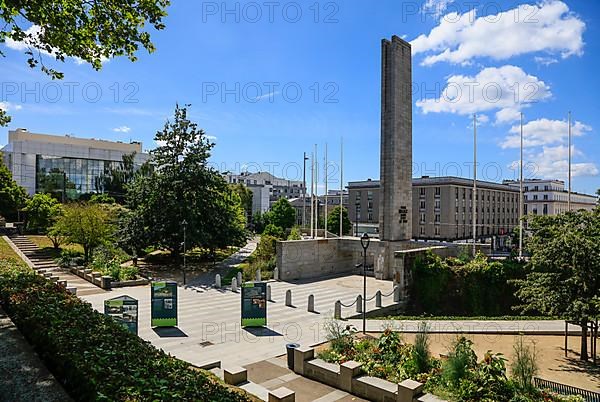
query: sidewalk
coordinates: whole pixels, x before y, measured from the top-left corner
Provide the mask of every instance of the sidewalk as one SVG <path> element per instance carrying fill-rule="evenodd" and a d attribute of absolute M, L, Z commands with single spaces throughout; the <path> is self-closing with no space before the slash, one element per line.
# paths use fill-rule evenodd
<path fill-rule="evenodd" d="M 0 374 L 0 401 L 21 402 L 42 401 L 55 402 L 71 401 L 71 399 L 54 377 L 47 369 L 14 324 L 0 307 Z"/>

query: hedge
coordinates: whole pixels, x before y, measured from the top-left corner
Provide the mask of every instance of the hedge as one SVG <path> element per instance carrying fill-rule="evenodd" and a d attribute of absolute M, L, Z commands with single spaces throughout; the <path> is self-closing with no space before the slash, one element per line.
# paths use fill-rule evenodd
<path fill-rule="evenodd" d="M 164 353 L 120 326 L 114 320 L 95 311 L 91 306 L 57 285 L 32 273 L 10 270 L 5 266 L 0 272 L 0 303 L 58 380 L 74 399 L 102 401 L 114 400 L 125 401 L 167 400 L 174 401 L 251 401 L 256 400 L 241 390 L 225 385 L 210 373 L 192 368 L 189 364 Z"/>
<path fill-rule="evenodd" d="M 497 316 L 512 315 L 516 312 L 512 309 L 520 303 L 514 295 L 516 289 L 511 280 L 524 278 L 528 271 L 525 265 L 514 261 L 492 261 L 482 254 L 478 254 L 474 259 L 468 260 L 457 258 L 451 258 L 443 259 L 430 251 L 424 257 L 417 260 L 413 268 L 412 277 L 413 277 L 408 314 L 420 315 L 425 314 L 451 316 Z"/>

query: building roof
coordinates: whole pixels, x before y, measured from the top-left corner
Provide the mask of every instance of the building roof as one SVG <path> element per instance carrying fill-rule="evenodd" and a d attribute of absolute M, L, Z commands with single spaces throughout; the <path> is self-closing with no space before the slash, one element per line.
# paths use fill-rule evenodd
<path fill-rule="evenodd" d="M 23 129 L 18 129 L 14 131 L 10 131 L 8 136 L 9 144 L 15 142 L 39 142 L 47 144 L 62 144 L 76 146 L 119 151 L 128 153 L 135 152 L 141 155 L 142 151 L 142 142 L 136 142 L 126 143 L 118 141 L 111 141 L 100 139 L 75 137 L 70 135 L 57 135 L 33 133 Z"/>
<path fill-rule="evenodd" d="M 413 186 L 428 185 L 455 185 L 472 187 L 473 183 L 472 179 L 463 178 L 451 176 L 431 177 L 424 176 L 420 178 L 413 178 L 412 181 Z M 482 188 L 491 189 L 495 189 L 505 191 L 518 192 L 518 188 L 515 188 L 506 184 L 477 180 L 477 186 Z M 369 179 L 364 181 L 356 181 L 348 183 L 348 188 L 377 188 L 381 185 L 379 180 L 373 180 Z"/>

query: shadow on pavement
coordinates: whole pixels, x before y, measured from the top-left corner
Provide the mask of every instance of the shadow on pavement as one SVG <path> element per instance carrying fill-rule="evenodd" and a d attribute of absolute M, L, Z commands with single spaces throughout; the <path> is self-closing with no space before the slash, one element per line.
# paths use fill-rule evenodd
<path fill-rule="evenodd" d="M 158 336 L 162 338 L 177 337 L 187 337 L 189 336 L 180 329 L 176 327 L 155 327 L 157 328 L 153 328 L 153 330 Z"/>

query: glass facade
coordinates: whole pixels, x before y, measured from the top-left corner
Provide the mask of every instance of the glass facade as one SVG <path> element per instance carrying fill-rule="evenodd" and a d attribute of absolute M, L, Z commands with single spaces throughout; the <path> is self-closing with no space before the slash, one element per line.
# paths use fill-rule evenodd
<path fill-rule="evenodd" d="M 43 192 L 52 193 L 65 191 L 65 195 L 69 198 L 74 199 L 79 198 L 80 194 L 102 192 L 102 178 L 110 173 L 111 169 L 119 168 L 122 162 L 118 161 L 109 161 L 88 159 L 57 157 L 37 155 L 36 160 L 36 192 Z"/>

